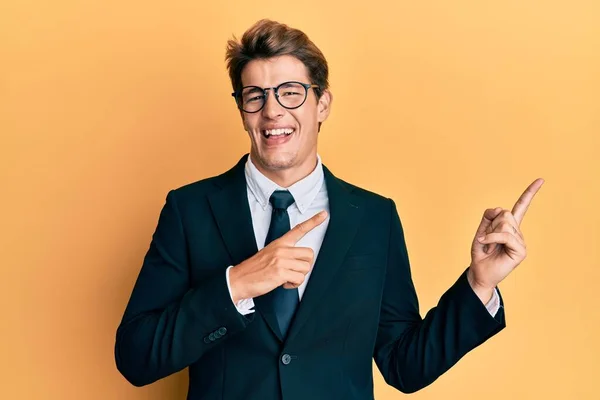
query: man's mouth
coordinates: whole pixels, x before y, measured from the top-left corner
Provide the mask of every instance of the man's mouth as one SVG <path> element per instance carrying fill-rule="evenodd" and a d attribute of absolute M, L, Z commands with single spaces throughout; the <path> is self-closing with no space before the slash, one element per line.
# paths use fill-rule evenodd
<path fill-rule="evenodd" d="M 273 138 L 289 136 L 295 132 L 295 129 L 291 128 L 279 128 L 277 129 L 272 129 L 262 130 L 261 132 L 264 137 L 268 139 Z"/>

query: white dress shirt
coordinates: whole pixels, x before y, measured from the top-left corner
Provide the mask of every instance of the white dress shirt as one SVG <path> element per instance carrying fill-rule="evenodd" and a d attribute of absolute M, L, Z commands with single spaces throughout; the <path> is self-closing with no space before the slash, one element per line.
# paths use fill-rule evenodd
<path fill-rule="evenodd" d="M 298 288 L 299 298 L 301 300 L 316 260 L 330 220 L 329 213 L 329 202 L 322 164 L 321 157 L 317 155 L 318 162 L 314 170 L 306 177 L 287 188 L 283 188 L 276 184 L 259 171 L 248 156 L 245 168 L 245 173 L 247 185 L 247 192 L 256 242 L 259 252 L 264 246 L 270 224 L 272 209 L 269 199 L 275 190 L 288 190 L 292 195 L 295 201 L 288 209 L 291 228 L 309 219 L 320 211 L 324 210 L 328 211 L 328 216 L 326 220 L 308 233 L 296 243 L 298 247 L 310 247 L 314 252 L 313 263 L 303 282 Z M 253 312 L 254 303 L 253 298 L 239 300 L 235 305 L 238 311 L 245 315 Z M 498 292 L 494 290 L 493 297 L 486 305 L 488 312 L 494 317 L 498 311 L 500 306 Z M 229 279 L 229 272 L 231 265 L 226 270 L 226 278 L 230 296 L 231 290 Z"/>

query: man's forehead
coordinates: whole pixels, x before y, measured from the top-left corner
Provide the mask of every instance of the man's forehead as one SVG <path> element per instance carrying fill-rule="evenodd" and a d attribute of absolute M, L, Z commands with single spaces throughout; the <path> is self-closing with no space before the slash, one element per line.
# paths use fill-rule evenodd
<path fill-rule="evenodd" d="M 294 57 L 288 55 L 270 58 L 258 59 L 250 61 L 244 68 L 241 75 L 243 86 L 254 85 L 264 87 L 276 86 L 287 81 L 293 81 L 308 82 L 308 72 L 306 66 L 301 61 Z"/>

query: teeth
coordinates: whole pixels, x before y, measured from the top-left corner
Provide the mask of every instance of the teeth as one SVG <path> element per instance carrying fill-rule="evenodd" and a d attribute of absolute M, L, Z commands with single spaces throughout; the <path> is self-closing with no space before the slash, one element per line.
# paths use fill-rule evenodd
<path fill-rule="evenodd" d="M 265 130 L 264 133 L 267 136 L 272 136 L 287 135 L 291 134 L 294 130 L 290 128 L 281 128 L 279 129 Z"/>

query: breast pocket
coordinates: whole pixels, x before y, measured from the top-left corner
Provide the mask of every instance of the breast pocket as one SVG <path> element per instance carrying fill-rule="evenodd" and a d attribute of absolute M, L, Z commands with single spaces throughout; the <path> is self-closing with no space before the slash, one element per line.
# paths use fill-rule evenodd
<path fill-rule="evenodd" d="M 351 254 L 346 257 L 343 262 L 342 269 L 348 272 L 360 271 L 365 270 L 377 270 L 381 269 L 385 267 L 385 258 L 381 254 L 375 253 L 371 253 L 367 254 Z"/>

